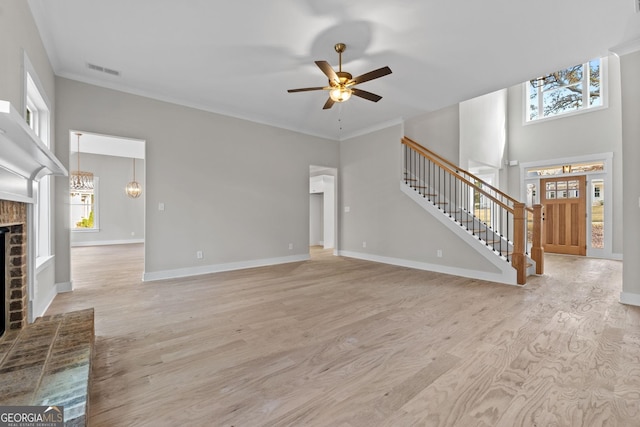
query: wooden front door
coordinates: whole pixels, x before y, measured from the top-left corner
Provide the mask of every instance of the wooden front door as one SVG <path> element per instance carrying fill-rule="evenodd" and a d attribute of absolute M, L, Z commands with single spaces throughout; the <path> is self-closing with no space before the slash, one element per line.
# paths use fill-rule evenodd
<path fill-rule="evenodd" d="M 571 177 L 560 177 L 540 179 L 541 192 L 540 197 L 544 210 L 543 245 L 545 252 L 578 255 L 586 255 L 586 176 L 573 176 Z"/>

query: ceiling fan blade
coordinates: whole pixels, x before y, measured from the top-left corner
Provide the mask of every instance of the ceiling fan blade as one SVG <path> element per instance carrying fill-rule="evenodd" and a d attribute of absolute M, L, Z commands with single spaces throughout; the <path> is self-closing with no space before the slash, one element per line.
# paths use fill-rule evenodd
<path fill-rule="evenodd" d="M 333 105 L 336 102 L 331 98 L 329 97 L 323 107 L 323 109 L 330 109 Z"/>
<path fill-rule="evenodd" d="M 307 88 L 290 89 L 286 91 L 289 93 L 291 93 L 309 91 L 322 90 L 326 88 L 324 87 L 309 87 Z"/>
<path fill-rule="evenodd" d="M 370 92 L 355 88 L 350 89 L 352 90 L 353 95 L 375 102 L 378 102 L 383 97 L 376 94 Z"/>
<path fill-rule="evenodd" d="M 374 79 L 379 78 L 392 73 L 391 69 L 387 66 L 369 72 L 356 77 L 351 80 L 347 85 L 350 86 L 366 82 Z"/>
<path fill-rule="evenodd" d="M 334 82 L 339 83 L 339 77 L 331 66 L 327 61 L 315 61 L 316 64 L 323 72 L 329 79 L 329 80 Z"/>

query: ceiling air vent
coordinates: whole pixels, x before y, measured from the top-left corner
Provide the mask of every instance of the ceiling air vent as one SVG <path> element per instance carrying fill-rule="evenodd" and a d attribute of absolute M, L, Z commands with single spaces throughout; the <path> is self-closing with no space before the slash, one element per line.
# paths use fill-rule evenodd
<path fill-rule="evenodd" d="M 115 76 L 120 76 L 120 72 L 119 71 L 108 68 L 90 63 L 87 63 L 87 67 L 90 69 Z"/>

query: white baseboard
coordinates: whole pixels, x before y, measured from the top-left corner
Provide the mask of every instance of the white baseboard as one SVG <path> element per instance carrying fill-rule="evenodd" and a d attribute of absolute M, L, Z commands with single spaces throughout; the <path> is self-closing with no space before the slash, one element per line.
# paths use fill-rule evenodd
<path fill-rule="evenodd" d="M 309 253 L 308 254 L 296 255 L 283 257 L 264 259 L 244 261 L 185 268 L 145 273 L 143 273 L 142 281 L 152 281 L 178 278 L 201 275 L 220 272 L 236 270 L 296 262 L 305 261 L 310 259 Z"/>
<path fill-rule="evenodd" d="M 620 292 L 620 302 L 624 304 L 632 305 L 636 306 L 640 306 L 640 294 L 624 292 Z"/>
<path fill-rule="evenodd" d="M 57 292 L 60 293 L 71 292 L 73 289 L 72 281 L 67 282 L 57 283 L 56 286 Z"/>
<path fill-rule="evenodd" d="M 516 270 L 513 268 L 513 274 L 506 273 L 494 273 L 482 271 L 465 269 L 441 265 L 382 256 L 341 250 L 337 255 L 387 264 L 447 274 L 475 279 L 496 282 L 511 285 L 517 285 L 517 277 Z"/>
<path fill-rule="evenodd" d="M 59 286 L 55 285 L 50 288 L 48 293 L 42 297 L 40 294 L 36 301 L 31 301 L 29 309 L 29 318 L 28 320 L 30 324 L 37 318 L 43 316 L 46 312 L 48 308 L 53 301 L 58 292 L 58 287 Z"/>
<path fill-rule="evenodd" d="M 623 254 L 619 253 L 612 253 L 610 259 L 615 260 L 623 261 Z"/>
<path fill-rule="evenodd" d="M 108 245 L 134 244 L 144 243 L 145 239 L 126 239 L 124 240 L 115 240 L 95 241 L 75 242 L 71 242 L 71 247 L 97 246 Z"/>

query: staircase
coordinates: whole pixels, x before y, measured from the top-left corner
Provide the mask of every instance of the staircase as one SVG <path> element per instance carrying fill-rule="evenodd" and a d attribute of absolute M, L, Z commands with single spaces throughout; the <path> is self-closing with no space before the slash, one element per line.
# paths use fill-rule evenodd
<path fill-rule="evenodd" d="M 504 273 L 504 282 L 525 285 L 527 276 L 533 274 L 542 274 L 544 253 L 541 245 L 542 229 L 542 206 L 537 204 L 531 209 L 499 190 L 407 137 L 402 138 L 404 175 L 401 185 L 402 191 L 426 209 L 480 253 L 491 263 Z"/>

